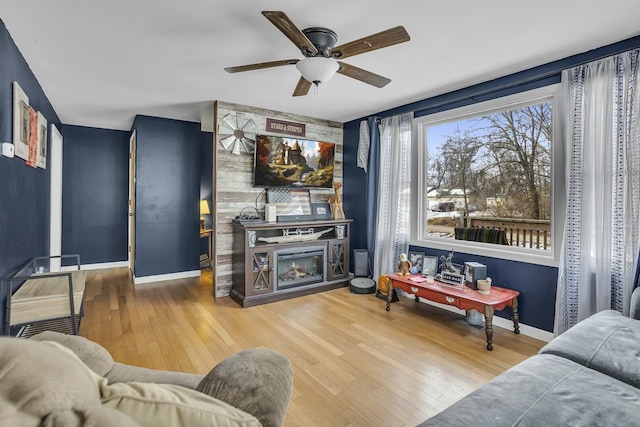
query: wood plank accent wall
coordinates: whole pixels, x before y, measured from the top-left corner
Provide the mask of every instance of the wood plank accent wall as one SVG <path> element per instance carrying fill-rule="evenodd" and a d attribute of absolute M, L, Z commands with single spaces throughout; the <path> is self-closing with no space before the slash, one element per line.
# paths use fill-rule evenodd
<path fill-rule="evenodd" d="M 342 183 L 343 171 L 343 128 L 341 123 L 270 110 L 219 101 L 214 103 L 214 136 L 215 148 L 213 152 L 213 218 L 215 218 L 213 252 L 215 278 L 212 292 L 215 298 L 229 295 L 232 285 L 232 234 L 233 230 L 232 221 L 245 207 L 247 213 L 254 213 L 253 208 L 257 204 L 259 209 L 263 208 L 266 201 L 266 192 L 261 188 L 253 188 L 253 154 L 234 155 L 224 149 L 219 140 L 218 131 L 219 120 L 229 113 L 239 112 L 255 122 L 258 134 L 275 134 L 266 131 L 266 119 L 270 118 L 306 124 L 306 139 L 316 140 L 336 143 L 334 174 L 334 181 Z M 327 201 L 333 190 L 311 189 L 311 202 Z"/>

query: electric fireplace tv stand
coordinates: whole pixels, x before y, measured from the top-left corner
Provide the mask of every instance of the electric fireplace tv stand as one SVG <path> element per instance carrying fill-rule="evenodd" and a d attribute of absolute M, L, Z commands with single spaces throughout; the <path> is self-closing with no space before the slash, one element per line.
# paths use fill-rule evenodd
<path fill-rule="evenodd" d="M 349 240 L 351 219 L 290 222 L 233 224 L 234 228 L 232 267 L 232 288 L 230 296 L 243 307 L 248 307 L 337 288 L 347 285 L 350 279 L 349 268 Z"/>

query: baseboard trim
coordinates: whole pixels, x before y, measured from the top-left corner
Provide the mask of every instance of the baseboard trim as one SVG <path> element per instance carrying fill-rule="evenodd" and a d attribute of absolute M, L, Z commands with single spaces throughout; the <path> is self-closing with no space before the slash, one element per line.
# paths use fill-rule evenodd
<path fill-rule="evenodd" d="M 81 270 L 94 270 L 101 269 L 116 268 L 129 267 L 128 261 L 121 261 L 119 262 L 96 263 L 94 264 L 81 264 Z M 78 268 L 75 266 L 62 266 L 60 271 L 72 271 Z"/>
<path fill-rule="evenodd" d="M 138 277 L 133 276 L 133 281 L 135 285 L 161 281 L 181 279 L 186 278 L 199 277 L 201 274 L 201 270 L 192 270 L 194 271 L 189 271 L 159 275 L 148 276 Z"/>
<path fill-rule="evenodd" d="M 529 337 L 543 341 L 548 342 L 553 339 L 553 333 L 543 330 L 521 323 L 519 323 L 520 333 Z M 510 319 L 506 319 L 498 316 L 493 316 L 493 326 L 513 331 L 513 323 Z M 445 310 L 459 314 L 464 311 L 450 305 L 442 304 L 421 298 L 419 301 Z M 403 292 L 404 296 L 413 300 L 414 296 Z"/>

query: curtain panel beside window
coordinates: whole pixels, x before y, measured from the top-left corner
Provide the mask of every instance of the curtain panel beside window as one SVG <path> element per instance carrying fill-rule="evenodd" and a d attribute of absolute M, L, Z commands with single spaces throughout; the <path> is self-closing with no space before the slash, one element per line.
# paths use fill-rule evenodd
<path fill-rule="evenodd" d="M 638 260 L 640 211 L 640 126 L 639 50 L 635 50 L 565 70 L 562 74 L 562 83 L 564 135 L 566 139 L 567 185 L 566 220 L 559 269 L 554 334 L 560 334 L 581 320 L 603 309 L 614 309 L 628 315 L 630 298 Z"/>
<path fill-rule="evenodd" d="M 411 144 L 412 114 L 407 113 L 383 119 L 380 125 L 380 138 L 379 163 L 377 189 L 377 207 L 373 271 L 375 280 L 382 274 L 393 272 L 402 252 L 407 251 L 409 238 L 410 213 L 411 155 Z"/>

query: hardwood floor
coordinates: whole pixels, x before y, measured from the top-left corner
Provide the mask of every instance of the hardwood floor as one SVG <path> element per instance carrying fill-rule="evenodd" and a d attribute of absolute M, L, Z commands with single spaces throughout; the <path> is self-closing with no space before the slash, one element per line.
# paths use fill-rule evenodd
<path fill-rule="evenodd" d="M 507 369 L 537 352 L 545 343 L 498 327 L 494 332 L 494 352 L 485 350 L 485 331 L 468 325 L 463 316 L 405 298 L 393 304 L 390 312 L 385 312 L 385 302 L 371 295 L 352 294 L 346 288 L 244 309 L 227 297 L 216 300 L 211 296 L 211 271 L 205 269 L 201 278 L 176 280 L 133 286 L 127 269 L 89 271 L 85 296 L 85 317 L 81 323 L 80 334 L 103 345 L 119 362 L 152 368 L 205 373 L 227 356 L 244 349 L 256 347 L 272 348 L 288 356 L 294 367 L 294 391 L 285 422 L 287 426 L 412 426 L 437 413 Z"/>

